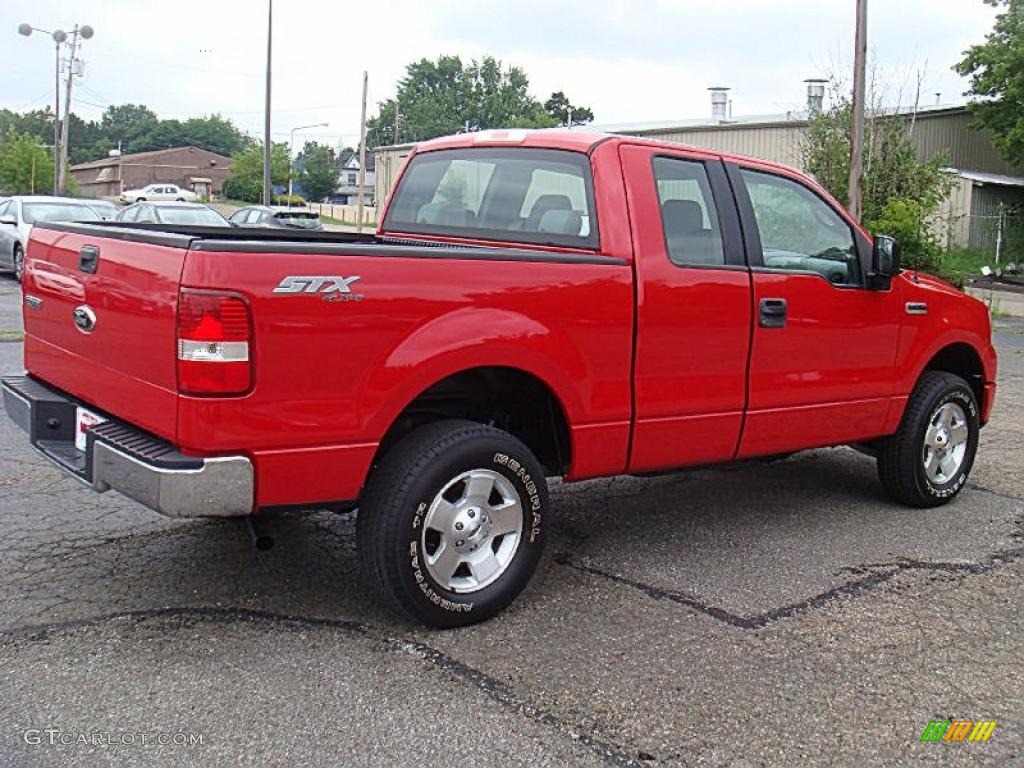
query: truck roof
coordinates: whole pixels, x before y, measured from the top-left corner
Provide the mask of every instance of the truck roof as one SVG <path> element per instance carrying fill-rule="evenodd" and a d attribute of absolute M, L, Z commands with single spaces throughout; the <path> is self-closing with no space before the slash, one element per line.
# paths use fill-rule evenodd
<path fill-rule="evenodd" d="M 556 149 L 588 153 L 597 146 L 607 142 L 658 147 L 676 151 L 681 149 L 713 157 L 754 163 L 765 168 L 789 168 L 784 165 L 764 160 L 696 146 L 632 136 L 579 129 L 554 128 L 550 129 L 498 129 L 458 134 L 424 141 L 415 146 L 415 154 L 444 149 L 453 149 L 489 146 L 500 147 L 516 147 Z"/>

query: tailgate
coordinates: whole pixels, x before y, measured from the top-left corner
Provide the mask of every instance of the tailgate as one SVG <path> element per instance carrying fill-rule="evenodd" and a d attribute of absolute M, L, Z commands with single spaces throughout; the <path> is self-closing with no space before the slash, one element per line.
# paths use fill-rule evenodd
<path fill-rule="evenodd" d="M 28 246 L 24 284 L 25 366 L 30 374 L 115 417 L 169 440 L 175 439 L 177 412 L 176 354 L 176 312 L 179 282 L 191 237 L 143 232 L 128 233 L 100 226 L 49 224 L 34 227 Z"/>

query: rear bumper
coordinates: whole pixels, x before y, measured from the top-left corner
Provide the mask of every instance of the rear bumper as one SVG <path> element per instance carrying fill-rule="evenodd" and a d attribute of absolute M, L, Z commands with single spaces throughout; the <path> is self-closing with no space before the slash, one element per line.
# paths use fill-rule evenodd
<path fill-rule="evenodd" d="M 113 489 L 160 513 L 172 517 L 231 517 L 251 514 L 254 503 L 253 464 L 245 455 L 201 458 L 183 455 L 170 444 L 122 422 L 112 419 L 87 431 L 85 452 L 75 447 L 76 401 L 28 376 L 10 376 L 0 380 L 5 409 L 12 420 L 28 434 L 33 447 L 64 471 L 100 492 Z"/>

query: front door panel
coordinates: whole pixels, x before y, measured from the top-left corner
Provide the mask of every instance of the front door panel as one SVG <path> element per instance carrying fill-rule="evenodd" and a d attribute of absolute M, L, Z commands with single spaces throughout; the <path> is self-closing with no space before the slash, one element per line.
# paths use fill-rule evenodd
<path fill-rule="evenodd" d="M 638 307 L 634 388 L 635 423 L 629 471 L 639 472 L 732 459 L 735 453 L 743 419 L 751 320 L 750 275 L 744 264 L 738 222 L 721 161 L 713 156 L 690 152 L 668 153 L 648 147 L 625 146 L 620 149 L 627 183 L 631 225 L 634 234 Z"/>

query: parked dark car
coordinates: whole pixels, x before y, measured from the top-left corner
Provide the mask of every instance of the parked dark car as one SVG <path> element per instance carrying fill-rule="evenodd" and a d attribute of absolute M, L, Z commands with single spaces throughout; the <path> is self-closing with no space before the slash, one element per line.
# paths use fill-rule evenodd
<path fill-rule="evenodd" d="M 122 209 L 110 201 L 98 199 L 88 201 L 88 206 L 94 210 L 104 220 L 116 220 L 117 216 Z"/>
<path fill-rule="evenodd" d="M 318 213 L 304 209 L 292 208 L 275 208 L 268 206 L 254 205 L 241 208 L 229 217 L 228 221 L 235 226 L 276 228 L 309 230 L 322 230 L 323 226 Z"/>
<path fill-rule="evenodd" d="M 202 204 L 183 202 L 151 202 L 147 201 L 130 205 L 119 213 L 116 220 L 121 222 L 152 223 L 193 226 L 229 226 L 228 222 L 221 214 Z"/>

